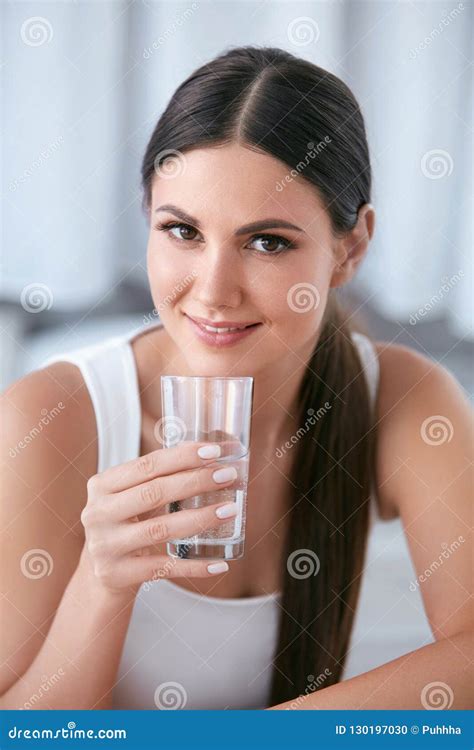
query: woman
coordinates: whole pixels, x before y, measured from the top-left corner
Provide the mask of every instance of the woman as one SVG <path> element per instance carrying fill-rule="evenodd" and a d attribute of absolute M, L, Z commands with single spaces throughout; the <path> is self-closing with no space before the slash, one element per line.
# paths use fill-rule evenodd
<path fill-rule="evenodd" d="M 124 337 L 52 358 L 7 390 L 3 403 L 5 464 L 2 487 L 5 568 L 1 706 L 46 708 L 421 708 L 433 687 L 444 692 L 451 708 L 467 708 L 469 700 L 467 664 L 472 657 L 472 616 L 467 544 L 461 544 L 419 588 L 435 641 L 426 645 L 407 619 L 399 658 L 364 671 L 353 624 L 361 611 L 360 591 L 366 581 L 369 607 L 374 601 L 364 557 L 377 524 L 400 517 L 418 578 L 453 540 L 466 539 L 469 524 L 468 469 L 472 433 L 468 407 L 459 386 L 445 369 L 411 350 L 351 332 L 334 295 L 355 273 L 374 233 L 370 163 L 362 114 L 351 92 L 337 77 L 280 49 L 246 47 L 231 50 L 194 72 L 177 90 L 153 131 L 142 164 L 144 204 L 150 227 L 147 258 L 150 289 L 161 320 Z M 222 519 L 213 507 L 168 514 L 169 500 L 232 485 L 233 476 L 213 478 L 215 453 L 199 455 L 196 442 L 161 451 L 156 429 L 161 423 L 160 374 L 190 375 L 252 375 L 255 380 L 245 557 L 229 563 L 167 558 L 165 541 L 223 523 L 235 509 L 225 505 Z M 55 409 L 55 416 L 27 450 L 11 452 L 41 413 Z M 251 327 L 245 336 L 204 331 L 206 327 Z M 439 423 L 450 430 L 441 441 L 431 429 Z M 372 644 L 381 633 L 375 622 Z"/>

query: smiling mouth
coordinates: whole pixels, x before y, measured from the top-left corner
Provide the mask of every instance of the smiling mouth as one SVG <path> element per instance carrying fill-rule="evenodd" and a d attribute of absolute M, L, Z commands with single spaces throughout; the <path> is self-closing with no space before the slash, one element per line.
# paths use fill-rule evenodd
<path fill-rule="evenodd" d="M 214 326 L 203 321 L 204 320 L 197 319 L 185 313 L 188 318 L 202 329 L 210 333 L 217 334 L 232 333 L 242 331 L 246 329 L 254 327 L 260 324 L 259 322 L 252 323 L 232 326 L 216 325 Z"/>
<path fill-rule="evenodd" d="M 209 332 L 218 334 L 231 333 L 242 331 L 256 326 L 259 323 L 251 324 L 247 325 L 249 326 L 235 327 L 214 327 L 195 321 L 200 327 Z"/>
<path fill-rule="evenodd" d="M 184 314 L 187 319 L 193 328 L 198 337 L 205 343 L 211 346 L 228 346 L 238 342 L 251 334 L 252 330 L 262 325 L 261 322 L 254 323 L 238 328 L 235 327 L 211 326 L 204 324 L 185 314 Z"/>

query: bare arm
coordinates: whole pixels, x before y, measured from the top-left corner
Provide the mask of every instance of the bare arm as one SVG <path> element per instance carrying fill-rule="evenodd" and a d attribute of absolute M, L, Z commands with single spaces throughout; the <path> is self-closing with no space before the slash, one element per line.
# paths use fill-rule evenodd
<path fill-rule="evenodd" d="M 95 424 L 88 396 L 82 391 L 73 371 L 60 364 L 27 376 L 13 385 L 2 397 L 1 416 L 2 469 L 0 487 L 1 569 L 0 709 L 35 708 L 90 708 L 97 702 L 96 708 L 107 708 L 133 604 L 129 596 L 108 594 L 97 583 L 85 565 L 79 565 L 84 537 L 79 515 L 87 496 L 87 475 L 93 473 L 96 451 L 84 451 L 84 443 L 90 440 L 86 422 Z M 40 421 L 47 412 L 50 418 Z"/>
<path fill-rule="evenodd" d="M 112 703 L 112 694 L 124 641 L 133 607 L 133 597 L 115 596 L 96 586 L 93 576 L 88 573 L 84 560 L 73 575 L 63 595 L 53 622 L 40 650 L 30 667 L 0 698 L 0 709 L 32 708 L 37 709 L 109 709 Z"/>
<path fill-rule="evenodd" d="M 472 631 L 459 633 L 449 639 L 438 641 L 404 655 L 373 670 L 312 693 L 308 686 L 308 694 L 267 709 L 331 710 L 374 710 L 457 709 L 472 709 L 474 705 L 472 691 L 472 669 L 469 664 L 474 658 L 474 636 Z"/>

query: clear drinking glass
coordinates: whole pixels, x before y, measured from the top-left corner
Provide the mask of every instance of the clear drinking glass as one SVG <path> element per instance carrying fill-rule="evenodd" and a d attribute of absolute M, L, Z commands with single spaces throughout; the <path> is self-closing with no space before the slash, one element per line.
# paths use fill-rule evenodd
<path fill-rule="evenodd" d="M 250 436 L 254 377 L 174 376 L 161 376 L 162 414 L 159 439 L 165 448 L 172 447 L 184 441 L 201 441 L 221 444 L 221 457 L 206 462 L 206 466 L 221 466 L 230 463 L 237 468 L 238 475 L 231 487 L 211 491 L 182 500 L 170 502 L 167 507 L 167 512 L 178 512 L 185 509 L 198 508 L 222 502 L 236 502 L 240 511 L 236 516 L 218 526 L 191 537 L 171 540 L 167 544 L 167 553 L 172 556 L 189 559 L 215 558 L 228 560 L 242 558 L 244 553 L 247 489 L 250 452 Z"/>

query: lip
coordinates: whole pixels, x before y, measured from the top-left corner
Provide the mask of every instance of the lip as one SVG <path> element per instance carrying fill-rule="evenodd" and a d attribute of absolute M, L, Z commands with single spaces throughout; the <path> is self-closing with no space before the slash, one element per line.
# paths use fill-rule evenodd
<path fill-rule="evenodd" d="M 252 334 L 261 324 L 259 321 L 257 324 L 250 324 L 250 326 L 238 332 L 216 333 L 208 331 L 201 326 L 196 320 L 185 314 L 185 316 L 198 338 L 205 343 L 211 346 L 217 347 L 230 346 L 239 342 L 243 339 Z"/>
<path fill-rule="evenodd" d="M 190 319 L 195 321 L 195 322 L 218 328 L 223 327 L 240 327 L 254 325 L 261 321 L 214 321 L 207 319 L 195 316 L 191 316 L 185 313 Z"/>

